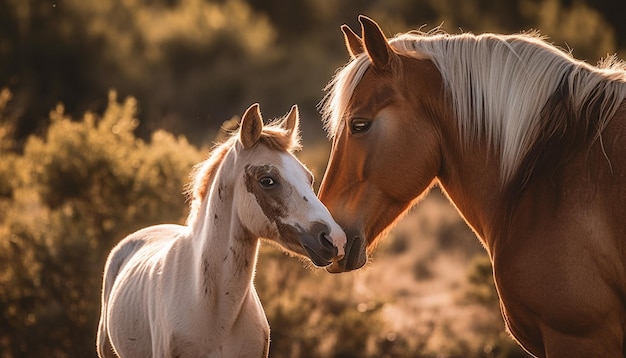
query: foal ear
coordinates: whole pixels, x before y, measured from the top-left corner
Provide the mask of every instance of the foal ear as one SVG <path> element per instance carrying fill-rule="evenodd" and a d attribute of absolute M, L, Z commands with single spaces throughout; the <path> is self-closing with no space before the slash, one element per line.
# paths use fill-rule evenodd
<path fill-rule="evenodd" d="M 253 147 L 258 141 L 260 137 L 263 126 L 263 123 L 258 103 L 255 103 L 248 108 L 244 114 L 242 120 L 239 133 L 239 138 L 245 149 L 249 149 Z"/>
<path fill-rule="evenodd" d="M 381 69 L 385 68 L 390 62 L 391 57 L 395 54 L 390 47 L 384 34 L 376 22 L 363 15 L 359 15 L 359 21 L 362 27 L 362 36 L 365 49 L 374 67 Z"/>
<path fill-rule="evenodd" d="M 348 52 L 353 59 L 357 57 L 360 54 L 364 52 L 363 45 L 361 38 L 353 32 L 353 30 L 348 26 L 344 24 L 341 28 L 342 33 L 343 31 L 345 44 Z"/>
<path fill-rule="evenodd" d="M 284 129 L 287 131 L 287 135 L 291 138 L 291 142 L 294 143 L 298 141 L 299 131 L 299 125 L 300 119 L 298 107 L 297 105 L 293 105 L 290 110 L 282 124 Z"/>

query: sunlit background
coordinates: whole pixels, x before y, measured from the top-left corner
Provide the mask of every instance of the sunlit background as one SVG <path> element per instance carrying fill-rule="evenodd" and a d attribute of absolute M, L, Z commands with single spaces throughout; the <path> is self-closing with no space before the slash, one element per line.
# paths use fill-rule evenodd
<path fill-rule="evenodd" d="M 329 149 L 316 108 L 334 71 L 348 60 L 339 26 L 345 23 L 358 30 L 357 16 L 364 13 L 377 21 L 388 36 L 420 27 L 426 30 L 439 26 L 449 32 L 517 32 L 537 29 L 556 45 L 593 64 L 612 53 L 626 58 L 626 2 L 619 0 L 293 0 L 97 0 L 0 0 L 0 357 L 95 357 L 95 339 L 103 265 L 110 248 L 127 234 L 142 227 L 162 222 L 183 222 L 188 212 L 183 192 L 191 166 L 203 159 L 225 122 L 241 114 L 252 102 L 259 102 L 265 118 L 283 116 L 295 102 L 302 112 L 304 149 L 299 156 L 321 180 Z M 526 357 L 504 331 L 488 259 L 479 243 L 442 194 L 436 188 L 385 239 L 366 268 L 358 272 L 333 276 L 263 244 L 255 282 L 272 328 L 270 357 Z"/>

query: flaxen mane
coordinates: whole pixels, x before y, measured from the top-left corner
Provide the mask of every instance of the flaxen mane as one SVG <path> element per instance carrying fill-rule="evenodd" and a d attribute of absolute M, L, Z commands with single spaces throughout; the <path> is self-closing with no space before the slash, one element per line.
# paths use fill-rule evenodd
<path fill-rule="evenodd" d="M 535 34 L 507 35 L 485 34 L 481 35 L 410 32 L 389 40 L 390 46 L 401 55 L 419 59 L 430 59 L 439 69 L 457 116 L 461 137 L 466 144 L 484 136 L 491 147 L 501 154 L 501 176 L 503 185 L 511 181 L 519 170 L 532 169 L 534 163 L 528 163 L 527 157 L 540 142 L 556 141 L 568 131 L 582 131 L 589 135 L 588 141 L 601 140 L 602 132 L 626 96 L 626 65 L 610 57 L 597 67 L 573 59 L 571 55 L 547 43 Z M 327 95 L 321 104 L 326 128 L 331 137 L 336 135 L 353 91 L 370 64 L 368 57 L 362 53 L 340 70 L 327 87 Z M 527 168 L 520 168 L 525 160 Z"/>
<path fill-rule="evenodd" d="M 190 210 L 187 222 L 187 226 L 193 226 L 201 206 L 209 191 L 218 169 L 231 148 L 233 148 L 238 138 L 236 134 L 232 134 L 229 138 L 218 144 L 210 151 L 208 158 L 194 167 L 190 175 L 191 180 L 187 194 L 190 199 Z M 265 126 L 263 128 L 259 142 L 266 145 L 273 150 L 292 152 L 301 149 L 300 136 L 294 137 L 287 135 L 280 122 L 276 121 L 275 122 Z"/>

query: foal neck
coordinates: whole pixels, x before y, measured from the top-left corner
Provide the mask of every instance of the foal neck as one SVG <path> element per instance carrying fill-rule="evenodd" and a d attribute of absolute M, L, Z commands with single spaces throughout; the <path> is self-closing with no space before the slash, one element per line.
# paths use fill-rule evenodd
<path fill-rule="evenodd" d="M 258 248 L 259 238 L 246 229 L 237 216 L 233 201 L 234 189 L 231 183 L 217 177 L 207 197 L 203 202 L 200 209 L 202 213 L 192 228 L 192 242 L 194 253 L 194 265 L 199 293 L 214 301 L 217 312 L 231 312 L 234 307 L 241 305 L 252 283 Z"/>

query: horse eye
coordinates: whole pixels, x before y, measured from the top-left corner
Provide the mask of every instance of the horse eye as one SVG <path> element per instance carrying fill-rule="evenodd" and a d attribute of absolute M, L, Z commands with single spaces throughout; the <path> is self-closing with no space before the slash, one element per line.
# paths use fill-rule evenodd
<path fill-rule="evenodd" d="M 371 121 L 370 121 L 363 119 L 354 119 L 350 124 L 351 133 L 355 134 L 359 133 L 363 133 L 368 131 L 371 125 Z"/>
<path fill-rule="evenodd" d="M 274 187 L 277 183 L 272 177 L 266 176 L 259 179 L 259 184 L 264 188 L 270 188 Z"/>

